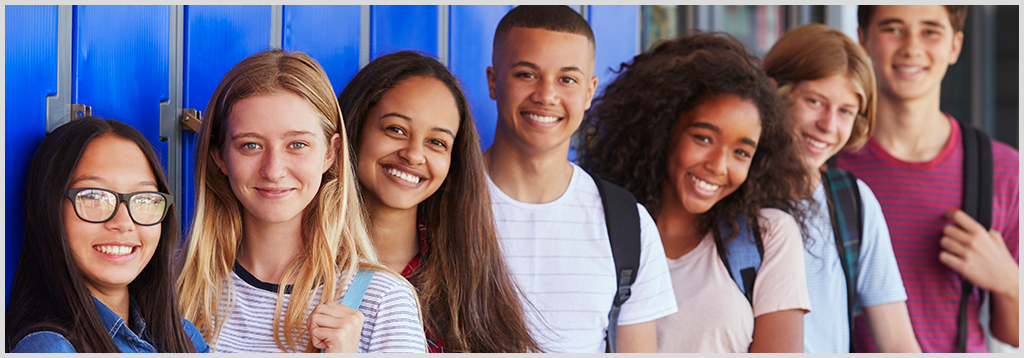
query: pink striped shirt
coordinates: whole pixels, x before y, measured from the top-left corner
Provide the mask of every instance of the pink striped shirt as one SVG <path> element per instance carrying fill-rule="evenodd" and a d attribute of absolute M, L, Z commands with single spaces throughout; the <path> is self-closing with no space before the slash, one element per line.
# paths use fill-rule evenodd
<path fill-rule="evenodd" d="M 907 304 L 915 333 L 923 352 L 952 352 L 956 349 L 957 317 L 961 280 L 958 274 L 939 262 L 941 230 L 948 222 L 942 217 L 948 210 L 961 208 L 963 150 L 960 125 L 952 117 L 948 117 L 952 124 L 951 140 L 937 157 L 927 162 L 912 163 L 893 158 L 872 137 L 861 151 L 840 154 L 838 162 L 839 167 L 849 171 L 868 184 L 880 202 L 890 232 L 892 244 L 908 298 Z M 1019 152 L 1011 147 L 993 140 L 994 188 L 992 229 L 1001 233 L 1013 257 L 1019 262 Z M 978 318 L 982 298 L 976 290 L 969 302 L 967 352 L 987 352 L 985 340 Z M 874 340 L 863 317 L 859 315 L 855 322 L 855 339 L 858 352 L 878 352 Z"/>

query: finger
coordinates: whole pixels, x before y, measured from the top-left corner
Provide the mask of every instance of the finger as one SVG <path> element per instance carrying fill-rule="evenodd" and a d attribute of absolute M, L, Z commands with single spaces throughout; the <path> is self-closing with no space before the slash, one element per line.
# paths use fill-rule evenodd
<path fill-rule="evenodd" d="M 1001 234 L 997 231 L 993 230 L 989 230 L 989 235 L 992 240 L 998 243 L 998 246 L 1008 252 L 1010 250 L 1008 250 L 1005 242 L 1004 239 Z"/>
<path fill-rule="evenodd" d="M 958 209 L 954 209 L 946 213 L 946 218 L 950 221 L 961 227 L 965 231 L 970 233 L 987 231 L 979 222 L 963 211 Z"/>
<path fill-rule="evenodd" d="M 326 337 L 324 332 L 322 328 L 318 328 L 316 329 L 310 330 L 310 341 L 313 346 L 320 349 L 325 349 L 328 345 L 326 338 L 320 338 L 322 337 Z"/>
<path fill-rule="evenodd" d="M 943 236 L 940 240 L 940 246 L 943 251 L 948 252 L 962 259 L 966 258 L 966 256 L 968 249 L 962 242 L 955 239 L 949 236 Z"/>
<path fill-rule="evenodd" d="M 954 224 L 948 224 L 943 227 L 942 232 L 944 236 L 965 244 L 970 242 L 972 237 L 971 233 L 967 232 L 962 228 Z"/>
<path fill-rule="evenodd" d="M 965 265 L 965 260 L 951 253 L 946 251 L 942 251 L 939 255 L 939 261 L 951 269 L 963 275 L 962 271 Z"/>

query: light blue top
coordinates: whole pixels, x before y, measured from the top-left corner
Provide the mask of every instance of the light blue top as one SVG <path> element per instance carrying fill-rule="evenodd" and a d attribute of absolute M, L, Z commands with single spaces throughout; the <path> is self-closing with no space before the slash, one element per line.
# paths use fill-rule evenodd
<path fill-rule="evenodd" d="M 812 197 L 817 206 L 810 208 L 806 224 L 810 239 L 805 241 L 805 270 L 812 311 L 804 316 L 804 353 L 849 353 L 850 336 L 847 312 L 847 294 L 845 275 L 840 262 L 828 211 L 823 185 L 819 184 Z M 857 281 L 857 303 L 856 312 L 862 312 L 861 308 L 899 301 L 906 301 L 907 297 L 892 248 L 889 234 L 880 205 L 870 188 L 858 178 L 857 182 L 861 197 L 864 222 Z M 809 205 L 811 201 L 805 201 L 802 205 Z"/>
<path fill-rule="evenodd" d="M 127 353 L 157 353 L 156 348 L 151 344 L 152 339 L 149 335 L 134 298 L 130 297 L 129 314 L 131 321 L 130 326 L 119 316 L 94 297 L 92 297 L 101 319 L 102 323 L 120 350 Z M 75 349 L 67 339 L 57 332 L 44 330 L 31 333 L 20 340 L 11 352 L 16 353 L 76 353 Z M 202 336 L 194 325 L 186 319 L 182 319 L 183 328 L 186 334 L 191 340 L 197 353 L 209 353 L 209 348 Z"/>

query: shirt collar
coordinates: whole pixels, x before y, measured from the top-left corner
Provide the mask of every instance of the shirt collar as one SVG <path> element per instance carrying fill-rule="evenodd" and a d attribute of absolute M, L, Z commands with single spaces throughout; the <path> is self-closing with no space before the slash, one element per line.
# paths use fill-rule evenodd
<path fill-rule="evenodd" d="M 138 331 L 138 336 L 143 337 L 146 335 L 145 328 L 145 323 L 141 316 L 137 303 L 133 296 L 129 295 L 129 317 L 131 325 L 126 325 L 126 321 L 111 310 L 103 303 L 94 297 L 92 297 L 103 324 L 111 336 L 118 335 L 120 330 Z M 124 332 L 120 334 L 126 334 L 129 332 Z"/>

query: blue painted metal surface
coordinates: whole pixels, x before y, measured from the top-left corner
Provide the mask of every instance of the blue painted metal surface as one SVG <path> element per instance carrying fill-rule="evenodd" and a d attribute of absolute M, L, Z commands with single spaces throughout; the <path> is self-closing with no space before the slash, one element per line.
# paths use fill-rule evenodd
<path fill-rule="evenodd" d="M 470 106 L 481 140 L 480 146 L 484 151 L 492 145 L 497 118 L 496 102 L 490 98 L 486 75 L 486 68 L 491 65 L 494 32 L 498 23 L 507 12 L 512 9 L 512 5 L 492 5 L 484 6 L 462 5 L 452 5 L 449 12 L 450 25 L 449 36 L 450 49 L 449 54 L 449 68 L 460 81 Z"/>
<path fill-rule="evenodd" d="M 325 70 L 337 95 L 359 70 L 360 32 L 361 7 L 357 5 L 329 6 L 283 6 L 283 49 L 290 51 L 299 51 L 304 52 L 317 61 Z"/>
<path fill-rule="evenodd" d="M 637 55 L 637 47 L 638 19 L 639 5 L 594 5 L 589 7 L 590 21 L 592 29 L 595 35 L 596 47 L 595 74 L 599 79 L 599 87 L 596 93 L 599 94 L 605 85 L 611 82 L 617 75 L 610 70 L 618 70 L 621 63 L 632 61 L 633 57 Z"/>
<path fill-rule="evenodd" d="M 91 106 L 93 115 L 108 119 L 115 119 L 132 126 L 144 135 L 154 147 L 163 167 L 167 165 L 167 143 L 159 141 L 159 102 L 168 100 L 168 66 L 169 6 L 76 6 L 74 12 L 72 79 L 72 102 Z"/>
<path fill-rule="evenodd" d="M 46 96 L 57 94 L 57 28 L 58 6 L 21 6 L 7 5 L 5 10 L 5 197 L 5 309 L 10 297 L 10 291 L 18 262 L 24 230 L 24 197 L 25 177 L 32 157 L 46 133 Z"/>
<path fill-rule="evenodd" d="M 370 61 L 385 54 L 403 50 L 417 50 L 429 53 L 437 58 L 439 52 L 438 45 L 438 6 L 428 5 L 373 5 L 370 11 L 371 22 L 370 45 Z"/>
<path fill-rule="evenodd" d="M 185 12 L 183 102 L 183 108 L 193 108 L 205 112 L 206 105 L 217 85 L 230 68 L 248 56 L 270 48 L 271 6 L 185 6 Z M 196 135 L 191 132 L 185 132 L 182 138 L 182 175 L 181 179 L 184 200 L 179 207 L 181 211 L 183 234 L 188 230 L 194 209 L 195 157 Z"/>

